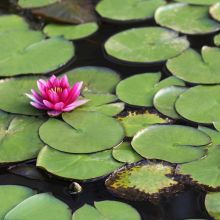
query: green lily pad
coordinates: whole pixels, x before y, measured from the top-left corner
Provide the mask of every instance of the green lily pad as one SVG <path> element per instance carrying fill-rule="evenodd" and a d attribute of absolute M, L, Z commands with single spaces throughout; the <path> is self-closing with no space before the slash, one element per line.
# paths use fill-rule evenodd
<path fill-rule="evenodd" d="M 74 154 L 64 153 L 53 149 L 46 146 L 41 151 L 37 159 L 37 166 L 40 167 L 53 174 L 60 177 L 69 179 L 86 180 L 103 177 L 103 176 L 107 175 L 123 165 L 123 164 L 115 160 L 114 159 L 111 154 L 111 150 L 108 150 L 96 153 L 90 154 Z"/>
<path fill-rule="evenodd" d="M 146 27 L 142 28 L 134 28 L 123 31 L 116 34 L 110 37 L 106 42 L 104 46 L 106 51 L 109 56 L 119 60 L 127 62 L 144 63 L 152 63 L 163 62 L 170 58 L 174 57 L 178 55 L 189 47 L 189 43 L 185 37 L 179 37 L 177 33 L 164 28 L 158 27 Z"/>
<path fill-rule="evenodd" d="M 212 216 L 214 219 L 219 220 L 220 218 L 220 193 L 218 192 L 214 192 L 216 193 L 208 193 L 206 196 L 205 201 L 205 205 L 208 212 L 210 216 Z"/>
<path fill-rule="evenodd" d="M 208 86 L 202 85 L 198 85 L 200 86 L 193 87 L 187 90 L 187 91 L 180 95 L 175 104 L 175 107 L 178 113 L 179 114 L 183 117 L 191 121 L 210 124 L 214 122 L 218 122 L 220 121 L 220 117 L 219 110 L 220 104 L 219 100 L 220 86 L 218 85 Z"/>
<path fill-rule="evenodd" d="M 193 6 L 183 3 L 175 3 L 159 7 L 155 13 L 155 19 L 158 24 L 165 27 L 170 28 L 176 31 L 186 34 L 194 35 L 203 34 L 207 34 L 215 32 L 219 30 L 220 30 L 220 24 L 213 20 L 209 18 L 209 7 L 203 6 Z"/>
<path fill-rule="evenodd" d="M 151 200 L 159 199 L 161 195 L 166 195 L 171 193 L 175 193 L 181 188 L 179 184 L 175 180 L 171 179 L 174 172 L 174 168 L 166 164 L 144 161 L 136 163 L 127 165 L 114 172 L 106 181 L 105 184 L 108 190 L 115 195 L 124 199 L 133 200 L 137 200 L 137 201 L 150 199 Z"/>
<path fill-rule="evenodd" d="M 211 5 L 215 3 L 219 2 L 219 0 L 176 0 L 174 1 L 188 3 L 194 5 Z"/>
<path fill-rule="evenodd" d="M 16 219 L 28 220 L 32 219 L 33 220 L 46 219 L 61 220 L 70 220 L 71 218 L 71 212 L 70 208 L 66 204 L 47 193 L 41 193 L 43 194 L 38 194 L 28 198 L 19 204 L 14 208 L 10 211 L 7 214 L 4 219 L 5 220 L 18 220 Z"/>
<path fill-rule="evenodd" d="M 220 66 L 218 62 L 218 59 L 220 59 L 220 48 L 214 47 L 210 47 L 204 46 L 201 51 L 201 55 L 193 49 L 189 49 L 185 51 L 179 56 L 175 58 L 168 60 L 167 65 L 168 70 L 174 75 L 179 78 L 185 81 L 193 83 L 202 84 L 215 84 L 220 83 L 220 75 L 219 77 Z"/>
<path fill-rule="evenodd" d="M 2 112 L 0 112 L 0 140 L 1 145 L 0 150 L 0 163 L 20 162 L 25 160 L 32 159 L 36 157 L 40 150 L 44 145 L 41 141 L 38 135 L 38 130 L 41 125 L 44 121 L 35 117 L 19 116 L 10 115 Z M 14 152 L 16 148 L 16 153 Z"/>
<path fill-rule="evenodd" d="M 215 19 L 215 20 L 220 21 L 220 2 L 218 1 L 219 2 L 211 6 L 209 11 L 211 16 Z"/>
<path fill-rule="evenodd" d="M 130 1 L 122 0 L 103 0 L 98 3 L 96 7 L 96 11 L 103 17 L 114 21 L 123 21 L 121 22 L 128 21 L 132 21 L 148 19 L 153 17 L 154 15 L 155 10 L 160 6 L 165 4 L 165 0 L 134 0 Z"/>
<path fill-rule="evenodd" d="M 74 153 L 87 153 L 96 152 L 104 150 L 109 149 L 119 144 L 122 140 L 124 136 L 124 132 L 123 128 L 117 120 L 98 112 L 92 112 L 82 111 L 74 111 L 70 113 L 65 113 L 62 115 L 65 122 L 57 119 L 50 119 L 45 123 L 41 126 L 39 131 L 40 137 L 44 142 L 55 149 L 65 152 Z M 55 137 L 59 137 L 59 139 L 53 138 Z"/>
<path fill-rule="evenodd" d="M 188 162 L 199 159 L 205 155 L 205 150 L 201 147 L 209 144 L 211 141 L 208 135 L 199 130 L 192 127 L 177 125 L 155 125 L 147 128 L 137 133 L 134 137 L 131 144 L 135 151 L 145 158 L 150 159 L 158 159 L 166 161 L 173 163 L 183 163 Z"/>
<path fill-rule="evenodd" d="M 176 112 L 175 107 L 175 103 L 180 94 L 181 94 L 187 90 L 187 88 L 185 87 L 175 86 L 171 86 L 169 87 L 163 88 L 157 92 L 155 96 L 154 97 L 154 101 L 153 99 L 154 106 L 158 111 L 167 116 L 174 119 L 178 119 L 181 118 L 179 114 Z"/>
<path fill-rule="evenodd" d="M 112 153 L 112 155 L 117 161 L 125 163 L 130 163 L 137 162 L 143 159 L 143 158 L 134 151 L 129 142 L 123 142 L 117 146 L 113 148 Z"/>
<path fill-rule="evenodd" d="M 73 216 L 72 220 L 84 220 L 85 216 L 89 216 L 90 220 L 103 220 L 103 219 L 107 220 L 111 220 L 115 219 L 120 220 L 141 220 L 141 217 L 137 211 L 131 206 L 125 203 L 123 203 L 118 201 L 105 200 L 105 201 L 94 202 L 95 207 L 86 204 L 75 212 Z"/>
<path fill-rule="evenodd" d="M 156 93 L 161 89 L 168 86 L 175 85 L 184 86 L 185 84 L 182 80 L 178 79 L 175 77 L 169 77 L 161 81 L 160 82 L 161 74 L 162 73 L 157 72 L 155 73 L 150 73 L 138 74 L 127 78 L 119 83 L 116 89 L 116 93 L 119 99 L 128 104 L 138 106 L 143 106 L 148 107 L 153 106 L 153 98 Z"/>
<path fill-rule="evenodd" d="M 211 146 L 213 147 L 208 148 L 208 152 L 207 156 L 199 160 L 190 163 L 184 164 L 179 167 L 178 173 L 186 177 L 184 178 L 194 183 L 197 184 L 201 187 L 210 190 L 219 190 L 220 188 L 220 174 L 219 176 L 220 170 L 219 166 L 220 154 L 220 146 Z"/>
<path fill-rule="evenodd" d="M 63 36 L 65 39 L 70 40 L 76 40 L 90 36 L 98 30 L 98 26 L 97 23 L 93 22 L 88 23 L 76 25 L 67 25 L 53 24 L 49 24 L 44 27 L 43 31 L 46 35 L 51 37 L 58 36 Z"/>
<path fill-rule="evenodd" d="M 108 68 L 103 67 L 99 67 L 85 66 L 87 67 L 82 67 L 76 68 L 66 73 L 69 79 L 70 84 L 73 84 L 79 81 L 83 81 L 84 83 L 84 92 L 101 93 L 109 93 L 114 92 L 116 86 L 119 82 L 120 80 L 120 76 L 114 71 Z"/>
<path fill-rule="evenodd" d="M 219 47 L 220 45 L 220 34 L 216 34 L 218 35 L 215 35 L 214 40 L 214 44 Z"/>
<path fill-rule="evenodd" d="M 146 112 L 142 114 L 141 113 L 129 112 L 129 113 L 127 116 L 123 117 L 119 117 L 118 119 L 124 127 L 126 136 L 128 137 L 132 137 L 139 131 L 154 124 L 161 124 L 170 122 L 166 119 L 161 118 L 159 115 L 147 112 Z"/>
<path fill-rule="evenodd" d="M 18 3 L 19 6 L 23 8 L 30 8 L 41 7 L 46 6 L 57 2 L 60 0 L 19 0 Z"/>
<path fill-rule="evenodd" d="M 1 185 L 0 188 L 0 198 L 1 202 L 0 213 L 0 219 L 3 220 L 6 214 L 12 209 L 24 200 L 34 195 L 36 193 L 31 189 L 23 186 L 15 185 Z"/>

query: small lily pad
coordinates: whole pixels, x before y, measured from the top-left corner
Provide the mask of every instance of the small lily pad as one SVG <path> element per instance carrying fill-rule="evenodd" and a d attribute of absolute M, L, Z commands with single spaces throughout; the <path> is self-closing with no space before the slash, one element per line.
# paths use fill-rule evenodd
<path fill-rule="evenodd" d="M 159 7 L 155 13 L 155 19 L 158 24 L 165 27 L 170 28 L 176 31 L 186 34 L 194 35 L 203 34 L 207 34 L 211 33 L 216 32 L 220 29 L 220 24 L 213 20 L 209 18 L 209 7 L 203 6 L 193 6 L 183 3 L 175 3 Z"/>
<path fill-rule="evenodd" d="M 122 61 L 136 63 L 141 63 L 150 64 L 159 62 L 163 62 L 170 58 L 174 57 L 178 55 L 189 47 L 189 43 L 185 37 L 179 37 L 177 33 L 164 28 L 158 27 L 145 27 L 143 28 L 134 28 L 123 31 L 116 34 L 110 37 L 106 42 L 104 46 L 106 51 L 109 56 Z"/>
<path fill-rule="evenodd" d="M 194 5 L 211 5 L 215 3 L 219 2 L 219 0 L 176 0 L 174 1 L 188 3 Z"/>
<path fill-rule="evenodd" d="M 134 151 L 129 142 L 123 142 L 117 146 L 113 148 L 112 153 L 112 155 L 117 161 L 125 163 L 130 163 L 137 162 L 143 159 L 143 158 Z"/>
<path fill-rule="evenodd" d="M 124 203 L 117 201 L 105 200 L 103 201 L 95 202 L 95 207 L 86 204 L 75 212 L 73 216 L 72 220 L 84 220 L 85 216 L 89 216 L 90 220 L 103 220 L 103 219 L 107 220 L 111 220 L 115 219 L 120 220 L 141 220 L 141 217 L 137 211 L 131 206 L 125 203 Z"/>
<path fill-rule="evenodd" d="M 134 0 L 130 1 L 122 0 L 103 0 L 98 3 L 96 7 L 96 11 L 104 18 L 115 21 L 122 21 L 120 22 L 133 21 L 142 20 L 152 18 L 154 15 L 155 10 L 160 6 L 165 4 L 165 0 Z"/>
<path fill-rule="evenodd" d="M 198 85 L 200 86 L 193 87 L 187 90 L 187 91 L 180 95 L 175 104 L 175 107 L 178 113 L 179 114 L 183 117 L 191 121 L 202 123 L 210 124 L 214 122 L 219 122 L 220 120 L 219 108 L 220 106 L 219 98 L 220 90 L 220 86 L 218 85 L 208 86 L 202 85 Z"/>
<path fill-rule="evenodd" d="M 87 153 L 96 152 L 104 150 L 109 149 L 119 144 L 122 140 L 124 136 L 124 132 L 123 128 L 117 120 L 98 112 L 74 111 L 70 113 L 65 113 L 62 115 L 65 122 L 57 119 L 50 119 L 45 123 L 41 126 L 39 131 L 40 137 L 44 142 L 55 149 L 65 152 L 74 153 Z M 55 137 L 59 137 L 59 139 L 53 138 Z"/>
<path fill-rule="evenodd" d="M 32 219 L 33 220 L 46 219 L 61 220 L 70 220 L 71 218 L 71 211 L 68 205 L 57 199 L 48 193 L 41 193 L 43 194 L 38 194 L 28 198 L 19 204 L 14 208 L 10 211 L 7 214 L 4 219 L 5 220 L 18 220 L 16 219 L 28 220 Z"/>
<path fill-rule="evenodd" d="M 169 77 L 161 81 L 160 82 L 161 74 L 162 73 L 156 72 L 154 73 L 150 73 L 138 74 L 127 78 L 121 81 L 118 85 L 116 89 L 116 93 L 119 99 L 128 104 L 138 106 L 143 106 L 148 107 L 153 106 L 153 98 L 156 93 L 162 88 L 174 85 L 184 86 L 185 84 L 182 80 L 178 79 L 175 77 Z"/>
<path fill-rule="evenodd" d="M 212 216 L 214 219 L 219 220 L 220 218 L 220 193 L 218 192 L 214 192 L 216 193 L 208 193 L 206 196 L 205 201 L 205 205 L 208 212 L 210 216 Z"/>
<path fill-rule="evenodd" d="M 64 153 L 53 149 L 46 146 L 41 151 L 37 159 L 37 166 L 44 169 L 50 173 L 60 177 L 69 179 L 86 180 L 90 180 L 95 178 L 99 178 L 107 175 L 123 165 L 123 164 L 115 160 L 114 159 L 111 154 L 111 150 L 108 150 L 96 153 L 90 154 L 74 154 Z"/>
<path fill-rule="evenodd" d="M 216 34 L 218 35 L 215 35 L 214 40 L 214 44 L 219 47 L 220 45 L 220 34 Z"/>
<path fill-rule="evenodd" d="M 35 117 L 19 116 L 10 115 L 2 112 L 0 112 L 0 138 L 1 142 L 0 153 L 0 163 L 4 163 L 19 162 L 26 160 L 35 158 L 41 149 L 44 145 L 41 141 L 38 135 L 38 130 L 41 125 L 44 121 L 44 120 Z M 16 153 L 15 151 L 16 148 Z"/>
<path fill-rule="evenodd" d="M 150 159 L 158 159 L 166 161 L 173 163 L 183 163 L 188 162 L 199 159 L 205 155 L 205 150 L 201 147 L 209 144 L 211 141 L 208 135 L 201 131 L 192 127 L 177 125 L 153 125 L 137 133 L 134 137 L 131 144 L 135 151 L 145 158 Z"/>
<path fill-rule="evenodd" d="M 76 40 L 90 36 L 98 30 L 98 26 L 95 22 L 91 22 L 89 23 L 82 24 L 76 25 L 67 25 L 53 24 L 49 24 L 44 27 L 43 31 L 46 35 L 51 37 L 58 36 L 63 36 L 65 39 L 70 40 Z"/>
<path fill-rule="evenodd" d="M 127 165 L 114 172 L 106 181 L 105 184 L 108 190 L 115 195 L 124 199 L 141 201 L 142 200 L 148 200 L 146 199 L 154 200 L 158 199 L 163 195 L 167 195 L 171 193 L 175 193 L 181 188 L 179 184 L 175 180 L 171 179 L 174 172 L 174 168 L 166 164 L 144 161 L 136 163 Z"/>
<path fill-rule="evenodd" d="M 129 114 L 127 116 L 123 117 L 119 117 L 118 119 L 124 127 L 126 136 L 128 137 L 132 137 L 139 131 L 154 124 L 159 124 L 168 123 L 169 121 L 160 117 L 159 115 L 147 112 L 146 112 L 142 114 L 141 113 L 129 112 Z"/>
<path fill-rule="evenodd" d="M 19 6 L 23 8 L 30 8 L 41 7 L 49 5 L 59 1 L 60 0 L 19 0 L 18 3 Z"/>
<path fill-rule="evenodd" d="M 16 185 L 1 185 L 0 188 L 0 199 L 1 203 L 0 210 L 0 219 L 3 220 L 5 216 L 9 211 L 15 207 L 24 200 L 34 195 L 35 193 L 33 190 L 27 187 Z"/>
<path fill-rule="evenodd" d="M 174 119 L 178 119 L 181 118 L 179 114 L 176 112 L 175 107 L 175 103 L 180 94 L 181 94 L 187 90 L 187 88 L 185 87 L 175 86 L 171 86 L 169 87 L 163 88 L 157 92 L 155 96 L 154 97 L 154 101 L 153 99 L 154 106 L 158 111 L 167 116 Z"/>
<path fill-rule="evenodd" d="M 220 21 L 220 2 L 218 1 L 217 3 L 211 6 L 209 11 L 211 16 L 215 19 L 215 20 Z"/>
<path fill-rule="evenodd" d="M 220 58 L 220 48 L 203 46 L 201 51 L 201 55 L 193 49 L 189 49 L 185 51 L 179 56 L 175 58 L 168 60 L 167 65 L 168 70 L 174 75 L 179 78 L 185 81 L 193 83 L 202 84 L 215 84 L 220 83 L 220 78 L 219 73 L 220 69 L 220 65 L 218 61 Z"/>

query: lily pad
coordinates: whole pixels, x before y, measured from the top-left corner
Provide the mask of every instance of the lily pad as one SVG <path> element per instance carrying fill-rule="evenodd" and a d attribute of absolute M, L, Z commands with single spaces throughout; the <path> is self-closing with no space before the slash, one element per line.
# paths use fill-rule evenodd
<path fill-rule="evenodd" d="M 109 149 L 119 144 L 122 140 L 124 136 L 124 132 L 123 128 L 117 120 L 98 112 L 76 111 L 69 113 L 65 113 L 62 115 L 65 122 L 61 121 L 57 119 L 50 119 L 45 123 L 41 126 L 39 131 L 40 137 L 44 142 L 55 149 L 65 152 L 74 153 L 87 153 L 96 152 L 104 150 Z M 59 139 L 53 138 L 55 137 L 59 137 Z"/>
<path fill-rule="evenodd" d="M 110 37 L 106 42 L 104 46 L 106 51 L 109 56 L 119 60 L 127 62 L 140 63 L 150 64 L 159 62 L 163 62 L 170 58 L 174 57 L 178 55 L 189 47 L 189 43 L 185 37 L 179 37 L 177 33 L 164 28 L 158 27 L 145 27 L 143 28 L 134 28 L 123 31 L 116 34 Z"/>
<path fill-rule="evenodd" d="M 175 180 L 171 179 L 174 172 L 174 168 L 166 164 L 144 161 L 136 163 L 127 165 L 114 172 L 106 181 L 105 184 L 108 190 L 115 195 L 124 199 L 139 201 L 148 199 L 153 200 L 159 199 L 163 195 L 167 195 L 170 193 L 176 193 L 181 188 L 179 184 Z"/>
<path fill-rule="evenodd" d="M 220 2 L 218 1 L 219 2 L 211 6 L 209 11 L 211 15 L 215 20 L 220 21 Z"/>
<path fill-rule="evenodd" d="M 175 77 L 169 77 L 161 81 L 160 82 L 161 74 L 162 73 L 156 72 L 154 73 L 150 73 L 138 74 L 127 78 L 121 81 L 118 85 L 116 89 L 116 93 L 119 99 L 128 104 L 138 106 L 143 106 L 148 107 L 153 106 L 153 98 L 156 93 L 161 89 L 168 86 L 175 85 L 184 86 L 185 84 L 182 80 L 178 79 Z"/>
<path fill-rule="evenodd" d="M 70 40 L 76 40 L 90 36 L 98 30 L 98 26 L 95 22 L 91 22 L 89 23 L 82 24 L 76 25 L 67 25 L 53 24 L 49 24 L 44 27 L 43 31 L 46 35 L 51 37 L 58 36 L 63 36 L 65 39 Z"/>
<path fill-rule="evenodd" d="M 60 0 L 19 0 L 18 3 L 19 6 L 23 8 L 30 8 L 41 7 L 49 5 L 59 1 Z"/>
<path fill-rule="evenodd" d="M 20 116 L 9 115 L 0 111 L 0 138 L 1 142 L 0 153 L 0 163 L 5 163 L 18 162 L 26 160 L 35 158 L 39 152 L 42 147 L 44 146 L 40 139 L 38 135 L 38 130 L 40 126 L 44 121 L 40 119 L 34 117 Z M 16 153 L 14 152 L 16 148 Z"/>
<path fill-rule="evenodd" d="M 23 186 L 15 185 L 1 185 L 0 188 L 0 198 L 1 202 L 0 213 L 0 219 L 3 220 L 6 214 L 12 209 L 24 200 L 34 195 L 36 193 L 31 189 Z"/>
<path fill-rule="evenodd" d="M 112 155 L 117 161 L 125 163 L 130 163 L 137 162 L 143 159 L 143 158 L 134 151 L 129 142 L 123 142 L 117 146 L 113 148 L 112 153 Z"/>
<path fill-rule="evenodd" d="M 203 34 L 208 34 L 219 31 L 220 29 L 220 24 L 213 20 L 209 18 L 209 7 L 203 6 L 193 6 L 183 3 L 175 3 L 159 7 L 155 13 L 155 19 L 158 24 L 165 27 L 170 28 L 176 31 L 186 34 L 194 35 Z"/>
<path fill-rule="evenodd" d="M 219 2 L 219 0 L 176 0 L 174 1 L 188 3 L 194 5 L 211 5 L 215 3 Z"/>
<path fill-rule="evenodd" d="M 180 95 L 175 104 L 175 107 L 178 113 L 179 114 L 183 117 L 191 121 L 210 124 L 214 122 L 219 122 L 220 120 L 219 108 L 220 104 L 219 100 L 220 86 L 218 85 L 208 86 L 202 85 L 198 85 L 200 86 L 193 87 L 187 90 L 187 91 Z"/>
<path fill-rule="evenodd" d="M 203 46 L 201 51 L 201 55 L 193 49 L 189 49 L 185 51 L 179 56 L 175 58 L 168 60 L 167 65 L 168 70 L 174 75 L 179 78 L 185 81 L 193 83 L 202 84 L 215 84 L 220 83 L 220 75 L 219 77 L 220 65 L 217 59 L 220 59 L 220 48 Z"/>
<path fill-rule="evenodd" d="M 103 176 L 107 175 L 123 165 L 123 164 L 115 160 L 114 159 L 111 154 L 111 150 L 108 150 L 96 153 L 90 154 L 74 154 L 64 153 L 53 149 L 46 146 L 41 151 L 38 157 L 37 162 L 37 166 L 40 167 L 53 174 L 60 177 L 69 179 L 86 180 L 103 177 Z"/>
<path fill-rule="evenodd" d="M 214 40 L 214 44 L 219 47 L 220 45 L 220 34 L 216 34 L 218 35 L 215 35 Z"/>
<path fill-rule="evenodd" d="M 153 17 L 154 15 L 155 10 L 160 6 L 165 4 L 165 0 L 133 0 L 129 1 L 123 0 L 103 0 L 98 3 L 96 7 L 96 11 L 104 18 L 109 19 L 115 21 L 123 21 L 121 22 L 128 21 L 134 21 L 148 19 Z"/>
<path fill-rule="evenodd" d="M 71 211 L 69 207 L 66 204 L 47 193 L 41 193 L 43 194 L 38 194 L 28 198 L 19 204 L 14 208 L 10 211 L 7 214 L 4 219 L 5 220 L 18 220 L 16 219 L 28 220 L 32 219 L 33 220 L 46 219 L 61 220 L 70 220 L 71 218 Z"/>
<path fill-rule="evenodd" d="M 150 159 L 158 159 L 166 161 L 173 163 L 183 163 L 193 161 L 199 159 L 205 155 L 205 150 L 201 147 L 209 144 L 211 141 L 208 135 L 201 131 L 192 127 L 187 126 L 175 125 L 155 125 L 147 128 L 137 133 L 134 137 L 131 144 L 135 151 L 145 158 Z"/>
<path fill-rule="evenodd" d="M 174 119 L 178 119 L 181 118 L 179 114 L 176 112 L 175 107 L 175 103 L 180 94 L 181 94 L 187 90 L 187 88 L 185 87 L 175 86 L 171 86 L 169 87 L 163 88 L 157 92 L 155 96 L 154 97 L 154 101 L 153 99 L 154 106 L 158 111 L 167 116 Z"/>
<path fill-rule="evenodd" d="M 161 118 L 159 115 L 147 112 L 146 112 L 142 114 L 141 113 L 129 112 L 129 113 L 127 116 L 123 117 L 119 117 L 118 119 L 124 127 L 126 136 L 128 137 L 132 137 L 139 131 L 154 124 L 161 124 L 170 122 L 166 119 Z"/>
<path fill-rule="evenodd" d="M 208 212 L 210 216 L 212 216 L 214 219 L 219 220 L 220 218 L 220 193 L 218 192 L 214 193 L 208 193 L 206 196 L 205 201 L 205 205 Z"/>
<path fill-rule="evenodd" d="M 104 201 L 95 202 L 95 207 L 86 204 L 75 212 L 73 216 L 72 220 L 84 220 L 85 216 L 89 216 L 90 220 L 103 220 L 103 219 L 107 220 L 111 220 L 115 219 L 120 220 L 141 220 L 141 217 L 137 211 L 131 206 L 125 203 L 124 203 L 117 201 L 106 200 Z"/>
<path fill-rule="evenodd" d="M 69 79 L 70 84 L 73 84 L 79 81 L 83 81 L 84 83 L 84 92 L 101 93 L 109 93 L 114 92 L 116 86 L 119 82 L 120 80 L 120 76 L 114 71 L 108 68 L 103 67 L 99 67 L 85 66 L 87 67 L 82 67 L 76 68 L 66 73 Z"/>

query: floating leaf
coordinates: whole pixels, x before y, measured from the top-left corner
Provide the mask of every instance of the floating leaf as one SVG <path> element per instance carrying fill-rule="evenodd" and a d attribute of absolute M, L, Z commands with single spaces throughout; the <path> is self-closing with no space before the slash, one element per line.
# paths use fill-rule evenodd
<path fill-rule="evenodd" d="M 158 159 L 168 161 L 172 163 L 181 163 L 188 162 L 199 159 L 205 155 L 205 150 L 201 147 L 209 144 L 210 140 L 209 136 L 195 128 L 186 126 L 176 125 L 155 125 L 147 128 L 137 133 L 134 137 L 131 144 L 135 151 L 145 158 L 150 159 Z"/>
<path fill-rule="evenodd" d="M 175 58 L 168 60 L 167 65 L 168 70 L 174 75 L 179 78 L 185 81 L 193 83 L 202 84 L 215 84 L 220 83 L 220 78 L 219 73 L 220 69 L 220 65 L 218 61 L 220 58 L 220 48 L 203 46 L 201 51 L 201 55 L 193 49 L 189 49 L 185 51 L 179 56 Z"/>
<path fill-rule="evenodd" d="M 220 45 L 220 34 L 216 34 L 218 35 L 215 35 L 214 40 L 214 44 L 219 47 Z"/>
<path fill-rule="evenodd" d="M 37 162 L 37 166 L 42 168 L 51 173 L 57 176 L 64 178 L 82 180 L 86 180 L 103 177 L 103 176 L 107 175 L 116 169 L 122 166 L 123 164 L 118 162 L 112 158 L 111 151 L 112 150 L 108 150 L 96 153 L 90 154 L 74 154 L 64 153 L 53 149 L 46 146 L 41 151 L 38 157 Z"/>
<path fill-rule="evenodd" d="M 215 220 L 219 220 L 220 218 L 220 193 L 218 192 L 214 193 L 208 193 L 206 196 L 205 201 L 205 205 L 207 210 L 211 217 L 212 216 Z"/>
<path fill-rule="evenodd" d="M 116 89 L 116 93 L 120 100 L 131 105 L 142 106 L 147 106 L 145 107 L 153 106 L 153 98 L 156 93 L 162 88 L 174 85 L 184 86 L 186 84 L 181 80 L 180 80 L 175 77 L 169 77 L 164 80 L 160 81 L 161 75 L 161 73 L 157 72 L 155 73 L 150 73 L 138 74 L 127 78 L 119 83 Z"/>
<path fill-rule="evenodd" d="M 139 160 L 144 159 L 134 151 L 129 142 L 123 142 L 117 146 L 113 148 L 112 153 L 112 155 L 117 161 L 125 163 L 131 163 L 141 161 Z"/>
<path fill-rule="evenodd" d="M 210 11 L 209 11 L 211 16 L 215 19 L 215 20 L 220 21 L 220 3 L 218 0 L 218 2 L 210 7 Z"/>
<path fill-rule="evenodd" d="M 215 3 L 219 2 L 219 0 L 176 0 L 177 2 L 181 2 L 188 3 L 194 5 L 211 5 Z"/>
<path fill-rule="evenodd" d="M 178 113 L 179 114 L 183 117 L 191 121 L 210 124 L 214 122 L 219 122 L 220 120 L 219 108 L 220 106 L 219 98 L 220 90 L 220 86 L 218 85 L 208 86 L 202 85 L 198 85 L 200 86 L 193 87 L 187 90 L 187 91 L 180 95 L 175 104 L 175 107 Z"/>
<path fill-rule="evenodd" d="M 63 36 L 65 39 L 70 40 L 76 40 L 90 36 L 98 30 L 98 26 L 95 22 L 91 22 L 89 23 L 82 24 L 76 25 L 67 25 L 53 24 L 49 24 L 44 27 L 43 31 L 46 35 L 51 37 L 58 36 Z"/>
<path fill-rule="evenodd" d="M 201 6 L 193 6 L 183 3 L 175 3 L 159 7 L 155 13 L 155 19 L 158 24 L 165 27 L 170 28 L 174 30 L 182 33 L 194 35 L 201 34 L 207 34 L 215 32 L 219 30 L 220 30 L 220 24 L 209 18 L 209 7 Z"/>
<path fill-rule="evenodd" d="M 168 120 L 161 118 L 159 115 L 147 112 L 146 112 L 142 114 L 141 113 L 129 112 L 129 114 L 127 116 L 118 118 L 125 130 L 126 136 L 128 137 L 132 137 L 139 131 L 154 124 L 159 124 L 168 123 Z"/>
<path fill-rule="evenodd" d="M 175 193 L 181 189 L 180 185 L 170 177 L 167 177 L 173 175 L 174 170 L 171 166 L 160 163 L 154 163 L 146 161 L 141 162 L 127 165 L 114 172 L 105 182 L 107 189 L 115 195 L 124 199 L 133 200 L 137 200 L 139 201 L 148 199 L 152 200 L 159 199 L 161 195 L 167 195 L 165 194 Z"/>
<path fill-rule="evenodd" d="M 19 116 L 9 115 L 0 111 L 0 138 L 1 142 L 0 153 L 0 163 L 5 163 L 18 162 L 34 158 L 36 157 L 40 150 L 44 145 L 39 138 L 38 134 L 38 130 L 43 121 L 44 120 L 33 117 Z"/>
<path fill-rule="evenodd" d="M 187 88 L 185 87 L 175 86 L 171 86 L 169 87 L 163 88 L 157 92 L 155 96 L 154 97 L 154 101 L 153 99 L 154 106 L 158 111 L 167 116 L 174 119 L 178 119 L 181 118 L 175 109 L 175 103 L 180 94 L 181 94 L 187 90 Z"/>
<path fill-rule="evenodd" d="M 154 15 L 155 10 L 160 6 L 165 4 L 165 0 L 141 0 L 143 1 L 137 0 L 128 1 L 124 0 L 103 0 L 98 3 L 96 7 L 96 11 L 104 18 L 115 21 L 120 21 L 124 22 L 129 21 L 134 21 L 148 19 L 153 17 Z"/>
<path fill-rule="evenodd" d="M 30 8 L 41 7 L 49 5 L 59 1 L 60 0 L 19 0 L 18 3 L 19 6 L 23 8 Z"/>
<path fill-rule="evenodd" d="M 116 34 L 110 37 L 106 42 L 104 46 L 106 51 L 108 55 L 119 60 L 127 62 L 144 63 L 150 63 L 163 62 L 168 59 L 176 56 L 185 50 L 189 47 L 189 43 L 185 37 L 179 37 L 177 33 L 164 28 L 156 27 L 146 27 L 142 28 L 134 28 L 123 31 Z"/>
<path fill-rule="evenodd" d="M 10 211 L 7 214 L 4 219 L 5 220 L 18 220 L 16 219 L 28 220 L 32 219 L 33 220 L 46 219 L 61 220 L 70 220 L 71 218 L 71 211 L 69 207 L 66 204 L 47 193 L 41 193 L 43 194 L 38 194 L 28 198 L 19 204 L 14 208 Z"/>
<path fill-rule="evenodd" d="M 55 119 L 50 119 L 40 127 L 39 133 L 42 140 L 47 144 L 52 147 L 56 149 L 64 152 L 75 153 L 87 153 L 96 152 L 112 148 L 120 143 L 124 136 L 124 132 L 122 127 L 119 122 L 115 119 L 107 116 L 101 113 L 95 112 L 78 111 L 74 111 L 71 113 L 64 113 L 63 118 L 65 122 Z M 59 139 L 53 138 L 55 137 L 59 137 Z"/>
<path fill-rule="evenodd" d="M 24 200 L 34 195 L 36 193 L 31 189 L 23 186 L 15 185 L 1 185 L 0 188 L 0 199 L 1 203 L 0 210 L 0 219 L 3 220 L 5 216 L 9 211 L 15 207 Z"/>

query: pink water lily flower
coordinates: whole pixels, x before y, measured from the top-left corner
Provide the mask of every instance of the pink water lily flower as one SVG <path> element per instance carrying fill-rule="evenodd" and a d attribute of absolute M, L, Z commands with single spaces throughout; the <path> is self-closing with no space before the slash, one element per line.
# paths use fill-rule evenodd
<path fill-rule="evenodd" d="M 48 81 L 41 79 L 37 81 L 38 88 L 40 93 L 36 92 L 35 90 L 31 90 L 32 94 L 26 94 L 32 101 L 29 103 L 36 108 L 42 110 L 47 110 L 48 115 L 53 116 L 57 116 L 61 114 L 63 112 L 68 112 L 84 104 L 90 100 L 80 98 L 80 93 L 82 88 L 83 82 L 78 82 L 74 84 L 72 88 L 70 87 L 67 76 L 65 74 L 63 77 L 59 78 L 53 75 Z"/>

